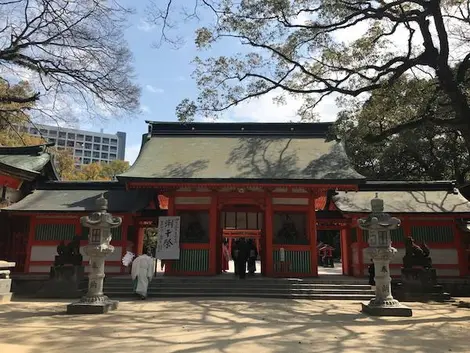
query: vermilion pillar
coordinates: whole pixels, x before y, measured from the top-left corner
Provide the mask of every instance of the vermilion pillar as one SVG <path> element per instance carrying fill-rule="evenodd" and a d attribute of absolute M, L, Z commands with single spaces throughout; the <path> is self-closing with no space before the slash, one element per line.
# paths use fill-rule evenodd
<path fill-rule="evenodd" d="M 454 236 L 455 247 L 457 250 L 458 260 L 458 264 L 459 276 L 463 277 L 467 275 L 468 267 L 468 262 L 467 264 L 468 259 L 467 252 L 465 248 L 464 243 L 462 240 L 462 232 L 459 228 L 455 222 L 453 226 Z"/>
<path fill-rule="evenodd" d="M 266 193 L 265 204 L 265 250 L 264 248 L 265 254 L 264 259 L 266 263 L 266 276 L 273 276 L 273 214 L 272 197 L 271 193 Z"/>
<path fill-rule="evenodd" d="M 366 245 L 364 241 L 363 236 L 363 230 L 357 226 L 356 230 L 358 247 L 357 246 L 358 256 L 358 271 L 357 276 L 361 276 L 361 278 L 364 274 L 364 253 L 363 249 L 368 246 Z M 353 219 L 354 224 L 357 224 L 357 219 Z M 371 259 L 367 259 L 367 263 L 369 263 Z"/>
<path fill-rule="evenodd" d="M 212 276 L 217 274 L 217 255 L 219 252 L 217 246 L 218 242 L 217 239 L 218 233 L 217 235 L 218 207 L 217 193 L 212 193 L 211 198 L 211 204 L 209 214 L 210 221 L 209 230 L 209 247 L 210 245 L 209 254 L 209 272 Z"/>
<path fill-rule="evenodd" d="M 349 266 L 350 262 L 350 237 L 351 235 L 350 226 L 346 227 L 342 227 L 340 231 L 341 247 L 341 253 L 342 269 L 343 275 L 350 275 L 350 270 Z"/>
<path fill-rule="evenodd" d="M 318 276 L 318 264 L 317 241 L 317 233 L 315 205 L 315 198 L 312 194 L 309 198 L 308 209 L 308 213 L 307 217 L 309 237 L 310 241 L 310 251 L 311 273 L 312 276 Z"/>
<path fill-rule="evenodd" d="M 137 254 L 136 256 L 142 255 L 143 254 L 144 238 L 145 228 L 143 227 L 139 227 L 138 230 L 137 239 L 136 250 Z"/>

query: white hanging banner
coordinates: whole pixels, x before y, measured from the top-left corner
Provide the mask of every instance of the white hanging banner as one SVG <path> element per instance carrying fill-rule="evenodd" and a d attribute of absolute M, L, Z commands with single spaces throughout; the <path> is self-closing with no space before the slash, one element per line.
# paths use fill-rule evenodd
<path fill-rule="evenodd" d="M 180 239 L 180 216 L 166 216 L 164 217 L 159 217 L 158 222 L 158 236 L 157 247 L 155 257 L 160 260 L 178 260 L 180 256 L 180 249 L 179 245 Z"/>

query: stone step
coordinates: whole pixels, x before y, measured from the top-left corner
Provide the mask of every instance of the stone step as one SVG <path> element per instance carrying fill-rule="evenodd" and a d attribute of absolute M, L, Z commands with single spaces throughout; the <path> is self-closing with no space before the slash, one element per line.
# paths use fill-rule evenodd
<path fill-rule="evenodd" d="M 242 292 L 236 293 L 225 292 L 209 293 L 201 291 L 201 292 L 194 291 L 194 292 L 183 293 L 178 291 L 174 292 L 166 291 L 165 292 L 157 293 L 149 292 L 149 298 L 155 297 L 164 298 L 186 298 L 190 297 L 205 298 L 238 298 L 242 297 L 261 298 L 297 299 L 324 300 L 355 300 L 359 301 L 372 299 L 374 295 L 350 294 L 307 294 L 285 293 L 267 293 L 263 292 L 253 293 Z M 104 292 L 113 299 L 133 297 L 135 294 L 128 292 L 119 292 Z"/>
<path fill-rule="evenodd" d="M 296 289 L 274 288 L 263 288 L 265 289 L 257 288 L 208 288 L 199 286 L 197 287 L 163 287 L 159 288 L 151 287 L 147 291 L 154 293 L 169 292 L 167 291 L 175 292 L 179 291 L 184 293 L 197 292 L 224 292 L 237 293 L 241 292 L 254 293 L 262 292 L 271 293 L 309 293 L 316 294 L 314 293 L 327 294 L 366 294 L 373 295 L 375 291 L 369 290 L 361 290 L 339 289 Z M 105 292 L 133 292 L 133 287 L 105 287 Z"/>
<path fill-rule="evenodd" d="M 151 288 L 156 288 L 177 287 L 182 288 L 195 287 L 199 287 L 215 289 L 222 288 L 238 288 L 275 289 L 313 289 L 326 290 L 330 289 L 335 290 L 341 289 L 358 290 L 371 290 L 371 286 L 367 285 L 345 285 L 337 284 L 339 285 L 331 284 L 298 284 L 294 285 L 272 284 L 266 284 L 248 281 L 236 281 L 238 282 L 226 283 L 200 283 L 196 282 L 192 283 L 164 282 L 157 283 L 151 282 L 149 286 Z M 127 282 L 107 282 L 103 285 L 107 288 L 124 287 L 131 287 L 134 285 L 129 281 Z"/>

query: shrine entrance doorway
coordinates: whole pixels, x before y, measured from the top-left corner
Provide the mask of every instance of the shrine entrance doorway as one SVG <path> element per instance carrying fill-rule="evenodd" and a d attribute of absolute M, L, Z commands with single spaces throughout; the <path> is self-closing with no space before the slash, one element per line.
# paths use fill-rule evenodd
<path fill-rule="evenodd" d="M 251 242 L 256 249 L 258 255 L 255 264 L 256 269 L 254 275 L 264 275 L 264 263 L 263 259 L 265 255 L 265 250 L 263 246 L 264 238 L 264 213 L 256 207 L 233 206 L 233 207 L 223 209 L 220 213 L 220 225 L 218 235 L 218 264 L 217 273 L 221 274 L 226 273 L 234 275 L 235 271 L 234 262 L 230 259 L 227 265 L 226 258 L 227 253 L 232 256 L 236 245 L 236 241 L 240 239 Z M 248 275 L 248 267 L 247 269 L 247 277 Z"/>

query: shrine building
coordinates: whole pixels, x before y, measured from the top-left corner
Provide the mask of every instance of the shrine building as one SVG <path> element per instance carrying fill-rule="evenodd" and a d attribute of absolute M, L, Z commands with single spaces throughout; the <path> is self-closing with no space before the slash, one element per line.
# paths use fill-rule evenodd
<path fill-rule="evenodd" d="M 129 170 L 112 182 L 62 182 L 53 177 L 36 185 L 28 195 L 0 212 L 10 225 L 9 231 L 0 238 L 6 244 L 5 259 L 25 264 L 16 271 L 33 274 L 48 274 L 59 243 L 79 236 L 84 247 L 87 240 L 86 230 L 80 224 L 80 217 L 94 211 L 94 202 L 102 193 L 109 200 L 109 212 L 123 219 L 122 225 L 114 230 L 112 243 L 116 250 L 106 261 L 106 273 L 110 275 L 127 274 L 128 270 L 120 262 L 127 249 L 140 255 L 144 250 L 144 233 L 147 228 L 156 226 L 159 215 L 181 216 L 180 259 L 168 261 L 165 267 L 165 276 L 216 275 L 222 272 L 222 240 L 244 237 L 253 239 L 258 246 L 261 259 L 261 274 L 270 277 L 318 277 L 319 244 L 327 244 L 339 254 L 342 275 L 365 277 L 370 260 L 364 257 L 368 234 L 357 227 L 357 219 L 370 213 L 370 200 L 377 195 L 384 200 L 385 210 L 402 220 L 402 226 L 392 233 L 393 246 L 400 251 L 391 262 L 392 275 L 399 275 L 404 249 L 404 238 L 411 235 L 418 243 L 427 242 L 439 277 L 464 277 L 470 275 L 470 243 L 469 238 L 470 203 L 459 192 L 452 181 L 420 182 L 384 181 L 369 181 L 352 168 L 341 142 L 325 140 L 332 123 L 194 123 L 148 122 L 149 130 L 143 137 L 141 150 L 136 161 Z M 281 251 L 286 257 L 281 264 Z M 84 256 L 84 266 L 88 265 L 88 259 Z"/>

